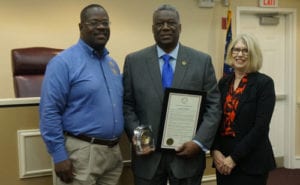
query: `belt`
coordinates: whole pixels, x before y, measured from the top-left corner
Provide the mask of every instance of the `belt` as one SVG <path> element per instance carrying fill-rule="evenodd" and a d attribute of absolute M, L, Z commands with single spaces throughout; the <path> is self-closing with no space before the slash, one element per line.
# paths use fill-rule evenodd
<path fill-rule="evenodd" d="M 83 135 L 75 135 L 71 133 L 67 132 L 65 132 L 65 135 L 73 137 L 83 141 L 90 142 L 88 143 L 94 144 L 105 145 L 109 147 L 112 147 L 119 143 L 119 138 L 114 139 L 110 140 L 95 138 L 96 137 L 91 137 Z"/>

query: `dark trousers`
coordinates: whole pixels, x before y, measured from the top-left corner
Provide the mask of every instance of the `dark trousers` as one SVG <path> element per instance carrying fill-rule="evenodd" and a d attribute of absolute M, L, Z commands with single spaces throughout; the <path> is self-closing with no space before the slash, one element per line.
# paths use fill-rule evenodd
<path fill-rule="evenodd" d="M 174 153 L 172 153 L 164 152 L 161 159 L 159 166 L 153 178 L 149 180 L 150 179 L 146 179 L 139 177 L 135 176 L 134 179 L 135 185 L 167 185 L 167 181 L 171 185 L 201 185 L 202 175 L 203 177 L 204 168 L 201 172 L 194 176 L 186 178 L 182 178 L 180 179 L 175 177 L 171 169 L 170 164 L 173 159 L 174 155 Z"/>

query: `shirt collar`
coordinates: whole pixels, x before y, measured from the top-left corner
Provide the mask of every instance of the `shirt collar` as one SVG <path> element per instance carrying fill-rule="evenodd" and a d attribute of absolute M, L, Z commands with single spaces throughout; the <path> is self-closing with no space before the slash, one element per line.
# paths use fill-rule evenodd
<path fill-rule="evenodd" d="M 177 58 L 179 47 L 179 43 L 178 43 L 174 50 L 173 50 L 169 53 L 164 52 L 157 44 L 156 46 L 159 59 L 160 58 L 165 54 L 167 54 L 171 56 L 172 58 L 176 60 Z"/>
<path fill-rule="evenodd" d="M 78 44 L 82 46 L 89 55 L 97 55 L 97 52 L 85 42 L 81 39 L 79 39 Z M 105 48 L 104 48 L 102 56 L 99 57 L 103 57 L 109 54 L 109 51 Z"/>

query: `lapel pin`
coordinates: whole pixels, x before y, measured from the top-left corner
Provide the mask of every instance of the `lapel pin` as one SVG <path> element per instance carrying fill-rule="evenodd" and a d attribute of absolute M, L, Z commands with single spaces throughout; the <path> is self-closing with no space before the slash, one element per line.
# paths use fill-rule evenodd
<path fill-rule="evenodd" d="M 187 62 L 186 61 L 182 61 L 181 63 L 183 66 L 187 65 Z"/>

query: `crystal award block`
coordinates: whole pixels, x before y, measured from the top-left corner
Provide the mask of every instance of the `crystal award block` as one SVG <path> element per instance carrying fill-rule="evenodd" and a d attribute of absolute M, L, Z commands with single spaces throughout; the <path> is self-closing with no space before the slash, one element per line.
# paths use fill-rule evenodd
<path fill-rule="evenodd" d="M 135 143 L 136 152 L 137 154 L 141 154 L 145 152 L 150 150 L 154 150 L 155 148 L 153 134 L 151 127 L 152 126 L 148 126 L 143 125 L 139 126 L 134 130 L 134 135 L 136 139 L 136 145 Z"/>

